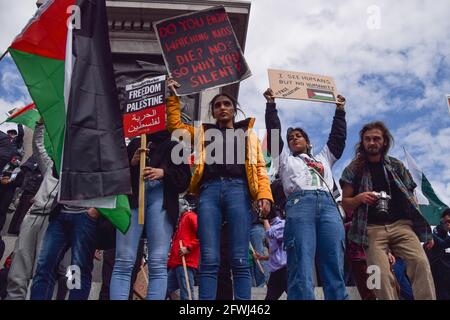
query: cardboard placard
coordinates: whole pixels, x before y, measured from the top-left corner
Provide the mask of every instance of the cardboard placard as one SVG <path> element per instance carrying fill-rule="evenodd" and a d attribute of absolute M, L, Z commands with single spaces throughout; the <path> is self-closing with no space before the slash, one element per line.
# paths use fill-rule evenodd
<path fill-rule="evenodd" d="M 181 86 L 177 91 L 177 95 L 187 95 L 200 92 L 206 89 L 216 88 L 238 82 L 250 76 L 251 74 L 224 7 L 220 6 L 209 9 L 167 19 L 156 22 L 154 26 L 162 51 L 166 66 L 170 74 Z"/>
<path fill-rule="evenodd" d="M 166 125 L 165 120 L 165 75 L 160 77 L 150 78 L 135 83 L 129 84 L 125 86 L 125 108 L 123 116 L 123 120 L 125 137 L 129 138 L 164 130 Z"/>
<path fill-rule="evenodd" d="M 296 72 L 268 69 L 270 87 L 271 87 L 274 92 L 274 96 L 277 98 L 291 99 L 313 101 L 317 102 L 336 103 L 337 99 L 337 91 L 334 79 L 332 77 L 319 75 L 315 74 Z"/>

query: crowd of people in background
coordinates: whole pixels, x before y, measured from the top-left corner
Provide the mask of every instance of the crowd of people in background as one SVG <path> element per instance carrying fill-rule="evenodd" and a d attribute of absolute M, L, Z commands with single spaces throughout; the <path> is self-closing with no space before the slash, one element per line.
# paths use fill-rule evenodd
<path fill-rule="evenodd" d="M 267 288 L 266 300 L 278 300 L 285 292 L 288 300 L 315 300 L 317 286 L 323 287 L 325 300 L 345 300 L 349 298 L 347 287 L 355 285 L 362 300 L 450 299 L 450 208 L 442 213 L 441 224 L 432 229 L 422 215 L 414 194 L 416 184 L 401 161 L 388 155 L 394 139 L 383 122 L 366 123 L 361 130 L 354 158 L 337 180 L 333 176 L 332 169 L 345 150 L 347 134 L 345 98 L 339 95 L 329 137 L 321 151 L 313 152 L 311 139 L 302 126 L 283 130 L 273 92 L 270 88 L 262 94 L 266 100 L 265 120 L 269 153 L 275 173 L 269 176 L 259 140 L 253 131 L 254 117 L 236 121 L 239 105 L 232 96 L 221 92 L 210 101 L 209 110 L 214 122 L 195 127 L 181 121 L 180 98 L 175 95 L 178 83 L 169 78 L 168 87 L 171 94 L 167 99 L 167 130 L 147 135 L 148 146 L 142 150 L 140 138 L 132 139 L 127 148 L 131 177 L 132 193 L 129 197 L 131 212 L 131 225 L 125 235 L 118 231 L 94 208 L 83 208 L 59 204 L 57 198 L 59 175 L 44 146 L 44 124 L 41 120 L 36 126 L 33 137 L 33 155 L 23 161 L 23 127 L 0 134 L 0 230 L 17 237 L 13 252 L 4 252 L 6 244 L 0 239 L 0 257 L 8 255 L 0 276 L 0 298 L 14 300 L 89 299 L 91 291 L 94 262 L 103 252 L 102 283 L 99 299 L 128 300 L 137 292 L 136 281 L 140 273 L 148 281 L 138 297 L 151 300 L 177 299 L 188 300 L 251 300 L 253 287 Z M 172 159 L 172 152 L 181 142 L 195 148 L 199 160 L 192 171 L 188 163 L 178 163 Z M 140 167 L 140 153 L 146 154 L 144 225 L 138 221 Z M 172 133 L 181 132 L 191 137 L 189 141 L 174 141 Z M 70 286 L 72 272 L 80 274 L 80 285 Z M 221 137 L 219 145 L 207 137 L 217 131 Z M 4 228 L 7 214 L 11 209 L 14 213 L 9 226 Z"/>

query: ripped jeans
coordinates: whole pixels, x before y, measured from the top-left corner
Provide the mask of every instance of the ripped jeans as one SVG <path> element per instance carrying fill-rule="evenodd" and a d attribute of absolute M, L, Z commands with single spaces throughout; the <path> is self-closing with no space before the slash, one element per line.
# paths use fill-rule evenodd
<path fill-rule="evenodd" d="M 201 256 L 199 279 L 199 300 L 212 300 L 216 299 L 217 283 L 217 276 L 220 264 L 220 241 L 222 220 L 226 220 L 228 224 L 227 228 L 229 243 L 229 257 L 233 275 L 234 299 L 239 300 L 251 300 L 251 277 L 249 265 L 249 248 L 251 219 L 250 198 L 247 183 L 244 179 L 221 178 L 203 183 L 200 190 L 200 198 L 198 212 L 198 232 Z"/>
<path fill-rule="evenodd" d="M 313 276 L 313 269 L 317 257 L 318 272 L 322 280 L 325 298 L 327 300 L 344 300 L 348 298 L 344 278 L 344 267 L 345 233 L 342 218 L 329 192 L 318 191 L 301 191 L 290 195 L 285 207 L 286 213 L 286 221 L 284 235 L 285 246 L 287 254 L 288 278 L 288 300 L 315 300 Z"/>

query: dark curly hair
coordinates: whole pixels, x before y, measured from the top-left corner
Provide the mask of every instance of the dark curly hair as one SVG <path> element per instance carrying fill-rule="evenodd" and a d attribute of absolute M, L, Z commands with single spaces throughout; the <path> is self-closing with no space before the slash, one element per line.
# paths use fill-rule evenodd
<path fill-rule="evenodd" d="M 383 138 L 386 143 L 382 151 L 382 156 L 385 157 L 388 153 L 390 149 L 394 144 L 394 139 L 388 128 L 386 126 L 382 121 L 375 121 L 377 122 L 372 122 L 365 125 L 363 127 L 360 131 L 359 135 L 360 139 L 358 143 L 356 144 L 355 149 L 355 156 L 351 164 L 354 168 L 357 174 L 362 174 L 362 172 L 367 163 L 368 158 L 366 152 L 364 148 L 363 140 L 364 134 L 368 131 L 376 129 L 380 130 L 382 132 Z"/>

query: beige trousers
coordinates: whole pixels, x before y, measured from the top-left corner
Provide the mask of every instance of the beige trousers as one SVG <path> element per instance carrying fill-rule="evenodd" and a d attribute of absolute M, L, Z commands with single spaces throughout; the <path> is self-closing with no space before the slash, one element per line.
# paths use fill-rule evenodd
<path fill-rule="evenodd" d="M 373 290 L 379 300 L 398 300 L 398 294 L 396 288 L 396 282 L 394 274 L 392 273 L 387 253 L 390 249 L 394 256 L 399 257 L 405 262 L 407 270 L 407 274 L 412 286 L 414 297 L 417 300 L 436 300 L 435 288 L 428 259 L 417 236 L 412 229 L 412 222 L 409 220 L 400 220 L 392 224 L 383 226 L 373 225 L 369 225 L 367 230 L 368 234 L 369 246 L 366 252 L 368 266 L 378 266 L 380 273 L 380 287 Z"/>

